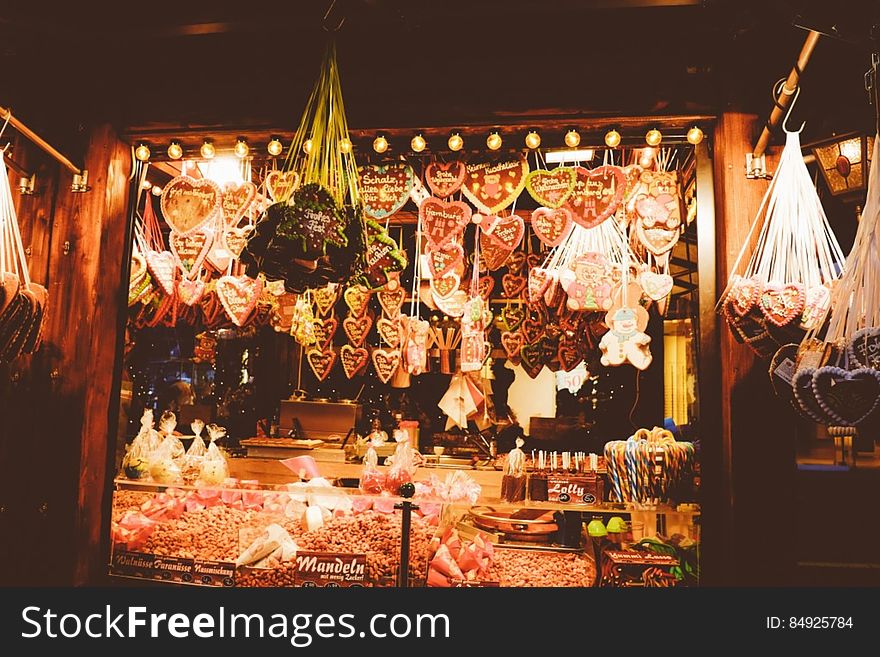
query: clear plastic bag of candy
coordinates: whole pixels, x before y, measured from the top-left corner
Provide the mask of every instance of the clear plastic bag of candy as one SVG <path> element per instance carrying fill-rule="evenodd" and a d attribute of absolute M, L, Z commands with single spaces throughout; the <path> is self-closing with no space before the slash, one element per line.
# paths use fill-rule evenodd
<path fill-rule="evenodd" d="M 137 435 L 132 442 L 126 449 L 126 453 L 122 462 L 122 469 L 125 477 L 131 479 L 141 479 L 149 477 L 149 464 L 151 455 L 158 447 L 159 443 L 157 434 L 153 429 L 153 415 L 151 409 L 145 410 L 141 419 L 141 427 Z"/>
<path fill-rule="evenodd" d="M 367 448 L 366 452 L 363 459 L 363 467 L 360 479 L 359 488 L 364 494 L 380 494 L 384 487 L 386 475 L 378 468 L 378 456 L 375 448 L 372 443 Z"/>
<path fill-rule="evenodd" d="M 208 446 L 205 456 L 203 458 L 198 479 L 201 483 L 208 484 L 219 484 L 229 477 L 229 469 L 225 457 L 213 440 Z"/>

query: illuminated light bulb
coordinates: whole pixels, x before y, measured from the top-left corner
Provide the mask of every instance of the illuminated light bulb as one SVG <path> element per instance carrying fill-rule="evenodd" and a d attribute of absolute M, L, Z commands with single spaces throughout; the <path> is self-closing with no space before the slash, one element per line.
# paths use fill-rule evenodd
<path fill-rule="evenodd" d="M 488 136 L 486 141 L 487 147 L 491 150 L 497 150 L 501 147 L 502 143 L 502 139 L 500 135 L 496 130 Z"/>
<path fill-rule="evenodd" d="M 693 126 L 687 133 L 687 141 L 693 145 L 699 144 L 704 138 L 704 134 L 702 130 L 697 126 Z"/>
<path fill-rule="evenodd" d="M 564 139 L 566 146 L 573 148 L 577 147 L 580 143 L 580 136 L 578 132 L 574 129 L 570 129 L 566 134 Z"/>
<path fill-rule="evenodd" d="M 206 139 L 202 145 L 200 149 L 200 155 L 205 159 L 212 159 L 215 155 L 215 148 L 212 142 Z"/>
<path fill-rule="evenodd" d="M 380 134 L 374 139 L 373 144 L 373 148 L 376 153 L 383 153 L 387 151 L 388 147 L 388 141 L 384 136 Z"/>
<path fill-rule="evenodd" d="M 245 138 L 243 137 L 238 137 L 235 145 L 233 150 L 235 155 L 239 158 L 243 159 L 248 156 L 249 152 L 249 147 Z"/>
<path fill-rule="evenodd" d="M 422 152 L 426 147 L 426 141 L 422 135 L 423 134 L 417 134 L 412 138 L 411 143 L 411 149 L 415 152 Z"/>
<path fill-rule="evenodd" d="M 152 189 L 153 185 L 149 180 L 145 179 L 144 179 L 141 184 L 142 189 L 143 189 L 147 190 Z"/>
<path fill-rule="evenodd" d="M 303 149 L 306 154 L 310 154 L 312 152 L 313 144 L 311 138 L 308 138 L 303 144 Z"/>
<path fill-rule="evenodd" d="M 463 139 L 460 134 L 456 132 L 451 135 L 448 140 L 448 146 L 450 150 L 454 151 L 458 151 L 462 149 L 463 145 Z"/>
<path fill-rule="evenodd" d="M 655 147 L 661 143 L 662 139 L 662 135 L 660 131 L 656 128 L 648 131 L 645 136 L 646 143 L 650 146 Z"/>
<path fill-rule="evenodd" d="M 347 136 L 340 141 L 339 147 L 340 153 L 347 154 L 351 153 L 353 146 L 351 141 Z"/>
<path fill-rule="evenodd" d="M 613 129 L 610 129 L 605 135 L 604 141 L 606 145 L 610 148 L 615 148 L 619 145 L 621 141 L 621 137 L 620 133 Z"/>
<path fill-rule="evenodd" d="M 148 161 L 150 157 L 151 152 L 148 146 L 144 143 L 140 143 L 135 150 L 135 156 L 137 160 L 142 161 Z"/>
<path fill-rule="evenodd" d="M 276 156 L 280 155 L 283 149 L 283 146 L 279 138 L 275 136 L 273 136 L 267 145 L 267 149 L 268 153 L 272 156 Z"/>
<path fill-rule="evenodd" d="M 643 168 L 647 168 L 651 166 L 653 162 L 654 158 L 655 152 L 653 148 L 644 148 L 641 152 L 639 163 Z"/>
<path fill-rule="evenodd" d="M 161 196 L 163 189 L 157 185 L 153 185 L 151 192 L 154 196 Z"/>
<path fill-rule="evenodd" d="M 169 146 L 167 150 L 168 157 L 173 160 L 179 160 L 183 155 L 183 150 L 180 142 L 176 141 L 171 141 Z"/>
<path fill-rule="evenodd" d="M 540 146 L 541 142 L 541 138 L 539 134 L 535 131 L 530 131 L 525 138 L 525 144 L 528 148 L 532 149 L 536 149 Z"/>

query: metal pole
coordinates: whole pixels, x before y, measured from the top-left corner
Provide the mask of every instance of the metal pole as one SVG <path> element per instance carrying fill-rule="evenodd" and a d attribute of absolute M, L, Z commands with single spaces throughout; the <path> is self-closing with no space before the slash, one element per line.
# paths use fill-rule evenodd
<path fill-rule="evenodd" d="M 409 559 L 410 549 L 411 515 L 413 510 L 418 510 L 418 505 L 414 504 L 407 499 L 403 499 L 400 503 L 395 504 L 394 508 L 402 510 L 401 527 L 401 538 L 400 561 L 397 584 L 399 588 L 409 588 Z M 400 486 L 399 494 L 405 498 L 411 498 L 415 492 L 415 486 L 411 483 L 405 483 Z"/>
<path fill-rule="evenodd" d="M 84 172 L 77 167 L 65 156 L 29 128 L 12 114 L 11 110 L 0 106 L 0 122 L 4 122 L 8 120 L 9 124 L 13 127 L 21 134 L 41 148 L 75 175 L 82 175 Z"/>

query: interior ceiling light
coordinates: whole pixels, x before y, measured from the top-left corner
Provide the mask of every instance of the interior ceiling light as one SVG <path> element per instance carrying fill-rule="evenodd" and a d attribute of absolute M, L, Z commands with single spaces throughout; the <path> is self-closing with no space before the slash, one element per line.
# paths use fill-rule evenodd
<path fill-rule="evenodd" d="M 215 148 L 213 144 L 209 139 L 205 139 L 200 149 L 201 156 L 205 159 L 212 159 L 215 155 Z"/>
<path fill-rule="evenodd" d="M 385 153 L 388 149 L 388 142 L 384 135 L 379 134 L 374 140 L 373 143 L 373 148 L 375 152 L 380 154 Z"/>
<path fill-rule="evenodd" d="M 145 143 L 141 142 L 135 149 L 135 157 L 140 161 L 148 161 L 150 157 L 151 153 L 150 149 Z"/>
<path fill-rule="evenodd" d="M 604 140 L 606 145 L 610 148 L 615 148 L 620 145 L 621 140 L 621 136 L 619 132 L 614 129 L 612 129 L 606 132 Z"/>
<path fill-rule="evenodd" d="M 423 151 L 426 147 L 426 141 L 422 135 L 423 134 L 417 134 L 412 138 L 411 143 L 411 148 L 413 151 L 418 153 Z"/>
<path fill-rule="evenodd" d="M 249 147 L 247 141 L 244 137 L 238 137 L 235 145 L 233 150 L 235 155 L 239 158 L 243 159 L 248 156 L 249 152 Z"/>
<path fill-rule="evenodd" d="M 487 138 L 486 142 L 487 146 L 491 150 L 499 150 L 502 144 L 502 139 L 500 135 L 497 131 L 493 131 Z"/>
<path fill-rule="evenodd" d="M 572 148 L 576 148 L 580 143 L 580 136 L 578 132 L 573 129 L 569 129 L 564 138 L 565 143 L 568 147 Z"/>
<path fill-rule="evenodd" d="M 267 143 L 267 150 L 270 155 L 274 157 L 280 155 L 283 150 L 283 146 L 280 140 L 277 136 L 272 136 L 271 140 Z"/>
<path fill-rule="evenodd" d="M 448 142 L 448 146 L 450 150 L 454 151 L 458 151 L 462 149 L 463 145 L 463 140 L 461 136 L 458 132 L 456 132 L 449 136 Z"/>
<path fill-rule="evenodd" d="M 173 160 L 177 160 L 181 158 L 183 154 L 183 150 L 180 142 L 175 140 L 170 142 L 167 151 L 168 157 Z"/>
<path fill-rule="evenodd" d="M 648 145 L 652 147 L 659 146 L 662 140 L 662 133 L 657 129 L 655 128 L 648 131 L 645 136 L 645 140 Z"/>
<path fill-rule="evenodd" d="M 525 140 L 525 145 L 530 149 L 536 149 L 540 146 L 541 142 L 541 137 L 536 131 L 532 130 L 526 135 Z"/>

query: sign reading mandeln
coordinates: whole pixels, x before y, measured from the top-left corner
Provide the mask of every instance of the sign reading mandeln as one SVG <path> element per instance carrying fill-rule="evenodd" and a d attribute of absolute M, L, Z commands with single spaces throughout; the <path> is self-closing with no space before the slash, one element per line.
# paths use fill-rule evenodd
<path fill-rule="evenodd" d="M 294 577 L 296 587 L 360 587 L 365 585 L 366 577 L 366 554 L 361 554 L 299 551 L 295 559 L 296 567 Z"/>

